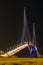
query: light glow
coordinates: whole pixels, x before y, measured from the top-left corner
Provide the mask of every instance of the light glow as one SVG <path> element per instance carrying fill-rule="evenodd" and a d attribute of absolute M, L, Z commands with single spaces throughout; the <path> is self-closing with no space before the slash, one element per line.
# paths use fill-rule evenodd
<path fill-rule="evenodd" d="M 25 44 L 12 50 L 0 56 L 7 57 L 12 56 L 14 54 L 20 51 L 29 45 L 27 44 Z"/>

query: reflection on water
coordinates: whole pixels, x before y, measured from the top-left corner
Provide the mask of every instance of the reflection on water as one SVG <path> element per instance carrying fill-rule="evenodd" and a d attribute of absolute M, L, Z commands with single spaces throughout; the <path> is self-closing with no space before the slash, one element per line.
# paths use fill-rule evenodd
<path fill-rule="evenodd" d="M 43 62 L 27 62 L 21 63 L 23 62 L 19 63 L 0 63 L 0 65 L 43 65 Z"/>
<path fill-rule="evenodd" d="M 43 65 L 43 58 L 0 58 L 0 65 Z"/>

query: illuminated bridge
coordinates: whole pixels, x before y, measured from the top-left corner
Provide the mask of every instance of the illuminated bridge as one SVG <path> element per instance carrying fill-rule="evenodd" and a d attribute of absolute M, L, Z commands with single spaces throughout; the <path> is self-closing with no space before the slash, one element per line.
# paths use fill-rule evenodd
<path fill-rule="evenodd" d="M 26 11 L 25 13 L 25 7 L 24 10 L 24 23 L 23 30 L 21 38 L 21 44 L 23 44 L 18 47 L 7 52 L 1 55 L 0 56 L 1 57 L 10 57 L 14 55 L 18 56 L 19 57 L 39 57 L 39 54 L 36 46 L 36 42 L 35 31 L 35 23 L 33 21 L 33 37 L 31 41 L 30 33 L 28 27 L 26 13 L 25 15 Z"/>

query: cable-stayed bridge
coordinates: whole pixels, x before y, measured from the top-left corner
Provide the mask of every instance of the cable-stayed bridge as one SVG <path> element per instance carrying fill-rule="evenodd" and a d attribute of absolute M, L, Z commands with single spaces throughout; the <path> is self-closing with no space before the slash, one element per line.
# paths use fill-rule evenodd
<path fill-rule="evenodd" d="M 26 57 L 38 57 L 39 55 L 37 48 L 35 45 L 36 45 L 36 41 L 35 32 L 35 23 L 33 23 L 33 37 L 31 42 L 31 38 L 30 33 L 29 31 L 27 21 L 26 12 L 24 7 L 24 23 L 23 30 L 21 38 L 21 41 L 22 45 L 20 45 L 20 46 L 9 51 L 1 55 L 0 56 L 3 57 L 9 57 L 20 52 L 21 51 L 26 48 L 28 49 L 29 53 L 27 53 Z M 26 49 L 26 51 L 27 51 L 27 50 Z"/>

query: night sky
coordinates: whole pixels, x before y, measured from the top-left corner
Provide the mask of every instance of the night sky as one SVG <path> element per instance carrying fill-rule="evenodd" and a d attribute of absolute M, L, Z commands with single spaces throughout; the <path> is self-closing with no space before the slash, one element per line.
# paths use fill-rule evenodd
<path fill-rule="evenodd" d="M 28 23 L 28 27 L 30 31 L 31 35 L 32 38 L 32 25 L 34 21 L 36 26 L 35 28 L 36 30 L 36 35 L 37 45 L 38 49 L 41 54 L 43 53 L 43 2 L 39 1 L 31 0 L 24 0 L 26 1 L 22 0 L 18 1 L 20 0 L 16 1 L 18 0 L 15 1 L 0 1 L 0 51 L 2 48 L 2 50 L 11 46 L 14 46 L 16 44 L 14 43 L 19 43 L 21 40 L 22 31 L 23 27 L 23 16 L 24 14 L 23 15 L 24 12 L 23 10 L 25 6 L 26 8 L 26 12 Z"/>

